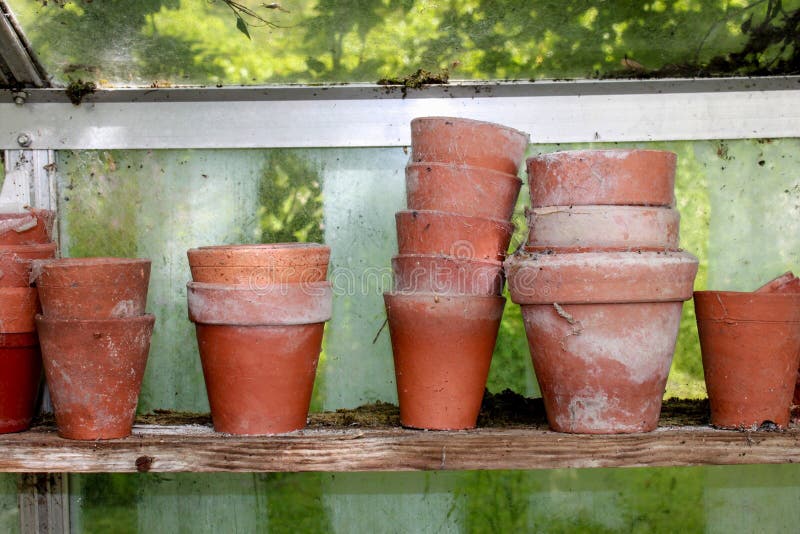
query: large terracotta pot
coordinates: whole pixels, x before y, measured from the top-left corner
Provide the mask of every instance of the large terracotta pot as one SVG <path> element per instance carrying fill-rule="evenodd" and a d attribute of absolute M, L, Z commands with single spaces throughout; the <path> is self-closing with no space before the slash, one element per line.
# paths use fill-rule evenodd
<path fill-rule="evenodd" d="M 667 377 L 674 351 L 681 315 L 682 301 L 691 298 L 692 288 L 698 265 L 697 259 L 686 253 L 654 253 L 611 252 L 540 255 L 517 254 L 505 262 L 512 300 L 521 305 L 533 363 L 543 397 L 549 424 L 556 431 L 576 433 L 625 433 L 650 431 L 656 427 Z"/>
<path fill-rule="evenodd" d="M 57 243 L 50 243 L 27 245 L 14 245 L 0 246 L 0 287 L 30 287 L 31 263 L 33 259 L 46 259 L 55 257 Z"/>
<path fill-rule="evenodd" d="M 676 209 L 661 207 L 618 206 L 554 206 L 532 209 L 527 214 L 530 231 L 527 250 L 579 251 L 584 250 L 676 250 L 679 245 L 679 228 L 680 214 Z"/>
<path fill-rule="evenodd" d="M 505 301 L 503 297 L 496 296 L 384 293 L 392 345 L 402 426 L 422 429 L 453 430 L 472 428 L 476 425 Z"/>
<path fill-rule="evenodd" d="M 145 311 L 151 264 L 150 259 L 109 258 L 98 257 L 96 258 L 68 258 L 56 260 L 34 260 L 32 276 L 38 289 L 44 315 L 50 318 L 73 319 L 108 319 L 141 316 Z"/>
<path fill-rule="evenodd" d="M 36 328 L 34 318 L 39 308 L 39 303 L 36 289 L 28 287 L 0 287 L 0 334 L 25 333 L 35 332 Z"/>
<path fill-rule="evenodd" d="M 532 206 L 627 205 L 674 206 L 674 183 L 677 156 L 671 152 L 655 150 L 627 149 L 581 150 L 550 153 L 528 158 L 527 162 Z"/>
<path fill-rule="evenodd" d="M 529 134 L 504 126 L 488 122 L 450 117 L 422 117 L 411 120 L 412 157 L 414 162 L 437 162 L 486 168 L 516 175 L 523 158 L 529 142 Z"/>
<path fill-rule="evenodd" d="M 33 332 L 23 334 L 0 334 L 0 434 L 23 431 L 28 429 L 35 414 L 35 409 L 41 381 L 42 365 L 37 336 Z"/>
<path fill-rule="evenodd" d="M 727 428 L 755 429 L 768 422 L 784 427 L 789 424 L 790 410 L 800 356 L 800 293 L 756 293 L 713 291 L 697 291 L 694 296 L 705 378 L 711 409 L 711 425 Z"/>
<path fill-rule="evenodd" d="M 255 245 L 227 245 L 202 247 L 188 250 L 188 256 L 192 277 L 195 282 L 235 285 L 246 285 L 257 288 L 279 283 L 317 282 L 325 279 L 327 273 L 330 254 L 330 247 L 314 243 L 276 243 Z"/>
<path fill-rule="evenodd" d="M 130 435 L 148 355 L 155 317 L 150 315 L 117 319 L 93 320 L 55 319 L 38 315 L 36 318 L 46 378 L 52 400 L 59 436 L 70 439 L 88 440 L 121 438 Z"/>
<path fill-rule="evenodd" d="M 465 259 L 492 260 L 496 261 L 504 259 L 514 228 L 512 224 L 501 220 L 471 217 L 436 211 L 419 211 L 409 210 L 396 212 L 396 222 L 399 253 L 403 255 L 414 254 L 423 254 L 446 255 Z"/>
<path fill-rule="evenodd" d="M 497 295 L 502 293 L 504 282 L 502 262 L 487 260 L 471 260 L 439 255 L 414 255 L 399 255 L 392 258 L 394 281 L 394 291 L 399 292 L 410 292 L 456 294 Z"/>
<path fill-rule="evenodd" d="M 55 219 L 54 212 L 49 210 L 30 209 L 23 213 L 6 213 L 0 214 L 0 245 L 18 245 L 41 244 L 52 241 L 53 226 Z"/>
<path fill-rule="evenodd" d="M 468 216 L 507 220 L 512 216 L 522 182 L 515 174 L 510 174 L 483 168 L 430 162 L 422 162 L 406 166 L 407 205 L 410 210 L 431 210 L 455 213 Z"/>

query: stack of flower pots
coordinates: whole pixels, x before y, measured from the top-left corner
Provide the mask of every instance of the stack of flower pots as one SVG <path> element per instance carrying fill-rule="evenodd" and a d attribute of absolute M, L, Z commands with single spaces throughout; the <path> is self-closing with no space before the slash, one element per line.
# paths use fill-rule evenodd
<path fill-rule="evenodd" d="M 521 305 L 531 354 L 550 426 L 556 431 L 576 433 L 624 433 L 650 431 L 656 427 L 676 341 L 683 301 L 690 299 L 699 261 L 693 256 L 678 249 L 679 216 L 674 206 L 675 153 L 649 150 L 590 150 L 550 153 L 527 159 L 532 209 L 528 211 L 529 235 L 527 244 L 505 263 L 512 300 Z"/>
<path fill-rule="evenodd" d="M 200 247 L 187 251 L 193 281 L 187 284 L 189 317 L 195 324 L 199 349 L 214 428 L 219 432 L 244 435 L 277 434 L 302 429 L 306 424 L 321 346 L 325 321 L 330 319 L 332 307 L 332 287 L 326 279 L 330 254 L 330 247 L 312 243 L 281 243 L 277 244 Z"/>
<path fill-rule="evenodd" d="M 36 284 L 43 313 L 36 316 L 46 378 L 50 392 L 59 435 L 67 439 L 89 440 L 122 438 L 130 435 L 148 355 L 155 317 L 145 312 L 150 272 L 150 260 L 119 258 L 76 258 L 34 261 L 32 277 Z"/>
<path fill-rule="evenodd" d="M 502 264 L 513 230 L 510 220 L 521 184 L 516 175 L 528 144 L 528 135 L 504 126 L 472 120 L 441 117 L 427 117 L 412 120 L 412 159 L 406 169 L 408 210 L 396 213 L 399 254 L 393 258 L 394 290 L 384 295 L 393 351 L 401 420 L 404 426 L 424 429 L 451 430 L 473 428 L 476 424 L 505 301 L 501 294 L 504 282 Z"/>
<path fill-rule="evenodd" d="M 798 382 L 798 366 L 800 362 L 800 280 L 789 271 L 753 292 L 699 291 L 694 294 L 697 321 L 702 353 L 703 365 L 711 412 L 711 424 L 717 427 L 755 430 L 764 425 L 782 428 L 789 424 L 793 394 L 795 405 L 800 399 Z"/>
<path fill-rule="evenodd" d="M 31 261 L 37 259 L 54 258 L 58 246 L 52 241 L 53 211 L 31 209 L 23 213 L 0 214 L 0 434 L 21 431 L 29 428 L 34 413 L 41 380 L 42 365 L 34 318 L 39 307 L 36 289 L 30 285 Z"/>

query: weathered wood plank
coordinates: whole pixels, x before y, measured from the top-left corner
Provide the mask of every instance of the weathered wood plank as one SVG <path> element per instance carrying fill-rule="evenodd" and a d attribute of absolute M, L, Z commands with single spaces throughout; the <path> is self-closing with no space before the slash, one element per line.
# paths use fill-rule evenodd
<path fill-rule="evenodd" d="M 209 427 L 196 425 L 172 426 L 137 425 L 133 436 L 125 439 L 97 442 L 68 441 L 58 437 L 52 428 L 42 427 L 23 433 L 0 436 L 0 472 L 155 472 L 364 471 L 511 469 L 714 465 L 800 462 L 800 431 L 794 428 L 784 432 L 741 432 L 716 430 L 706 426 L 665 427 L 646 434 L 599 436 L 560 434 L 538 428 L 485 428 L 463 432 L 427 432 L 396 428 L 355 428 L 311 429 L 280 436 L 260 437 L 238 437 L 215 434 Z"/>

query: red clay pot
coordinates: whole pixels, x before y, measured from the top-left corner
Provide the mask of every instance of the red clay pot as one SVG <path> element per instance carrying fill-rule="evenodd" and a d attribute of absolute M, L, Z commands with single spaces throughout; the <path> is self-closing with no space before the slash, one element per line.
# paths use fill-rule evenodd
<path fill-rule="evenodd" d="M 411 137 L 413 162 L 437 162 L 485 168 L 516 175 L 523 158 L 529 142 L 529 134 L 498 124 L 467 119 L 448 117 L 422 117 L 411 120 Z"/>
<path fill-rule="evenodd" d="M 416 255 L 399 255 L 392 258 L 395 292 L 455 294 L 498 295 L 502 293 L 504 282 L 502 262 L 483 260 L 473 260 L 437 255 Z"/>
<path fill-rule="evenodd" d="M 34 318 L 39 308 L 39 303 L 36 289 L 28 287 L 0 287 L 0 334 L 28 333 L 36 331 Z"/>
<path fill-rule="evenodd" d="M 32 260 L 54 258 L 58 244 L 52 243 L 29 245 L 16 245 L 0 246 L 0 287 L 30 287 L 31 265 Z"/>
<path fill-rule="evenodd" d="M 52 232 L 55 219 L 54 212 L 49 210 L 30 209 L 24 213 L 8 213 L 0 214 L 0 245 L 24 245 L 48 243 L 52 240 Z"/>
<path fill-rule="evenodd" d="M 151 263 L 149 259 L 109 258 L 100 257 L 98 258 L 68 258 L 56 260 L 37 260 L 33 262 L 32 276 L 38 289 L 44 315 L 53 319 L 111 319 L 144 315 L 148 289 Z"/>
<path fill-rule="evenodd" d="M 503 297 L 496 296 L 384 293 L 393 352 L 402 426 L 422 429 L 453 430 L 472 428 L 476 425 L 505 301 Z"/>
<path fill-rule="evenodd" d="M 800 278 L 798 278 L 790 271 L 789 271 L 762 286 L 755 291 L 757 293 L 793 293 L 800 292 Z"/>
<path fill-rule="evenodd" d="M 533 209 L 527 213 L 530 231 L 528 239 L 529 250 L 548 249 L 556 251 L 577 250 L 676 250 L 679 245 L 679 228 L 680 214 L 676 209 L 659 207 L 619 206 L 553 206 Z"/>
<path fill-rule="evenodd" d="M 608 150 L 582 150 L 558 152 L 538 155 L 527 160 L 532 207 L 591 205 L 633 205 L 674 206 L 674 183 L 677 156 L 671 152 L 655 150 L 625 149 Z"/>
<path fill-rule="evenodd" d="M 516 175 L 491 170 L 483 168 L 428 162 L 409 164 L 406 168 L 407 201 L 409 210 L 431 210 L 447 212 L 468 216 L 507 220 L 512 216 L 522 182 Z"/>
<path fill-rule="evenodd" d="M 403 255 L 414 254 L 424 254 L 445 255 L 467 259 L 492 260 L 496 261 L 504 259 L 514 228 L 513 224 L 501 220 L 471 217 L 436 211 L 417 211 L 409 210 L 396 212 L 396 222 L 399 253 Z"/>
<path fill-rule="evenodd" d="M 276 244 L 208 246 L 188 250 L 188 255 L 192 277 L 195 282 L 235 285 L 246 285 L 258 288 L 277 283 L 319 282 L 325 279 L 327 273 L 330 255 L 330 247 L 315 243 L 274 243 Z"/>
<path fill-rule="evenodd" d="M 0 434 L 23 431 L 28 429 L 35 414 L 35 409 L 41 381 L 42 365 L 37 336 L 33 332 L 23 334 L 0 334 Z"/>
<path fill-rule="evenodd" d="M 323 335 L 324 322 L 311 324 L 282 326 L 249 326 L 196 324 L 197 337 L 214 428 L 219 432 L 250 435 L 283 433 L 305 428 Z"/>
<path fill-rule="evenodd" d="M 149 314 L 130 318 L 95 320 L 54 319 L 40 315 L 36 317 L 47 383 L 49 387 L 59 435 L 67 439 L 89 440 L 122 438 L 130 435 L 148 355 L 155 317 Z"/>
<path fill-rule="evenodd" d="M 332 308 L 332 289 L 330 281 L 297 284 L 278 284 L 257 290 L 244 286 L 232 286 L 191 282 L 187 284 L 187 292 L 189 315 L 191 321 L 206 324 L 217 324 L 242 326 L 281 325 L 293 325 L 325 322 L 330 319 Z"/>
<path fill-rule="evenodd" d="M 789 424 L 790 410 L 800 357 L 800 294 L 697 291 L 694 296 L 705 378 L 711 409 L 711 422 L 714 426 L 726 428 L 756 429 L 767 421 L 783 427 Z"/>

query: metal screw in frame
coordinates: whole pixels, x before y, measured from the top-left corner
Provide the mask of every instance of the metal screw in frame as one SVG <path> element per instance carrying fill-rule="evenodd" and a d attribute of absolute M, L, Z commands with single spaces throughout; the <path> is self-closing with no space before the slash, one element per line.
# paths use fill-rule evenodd
<path fill-rule="evenodd" d="M 17 105 L 23 105 L 26 101 L 29 95 L 26 91 L 17 91 L 12 93 L 13 102 Z"/>
<path fill-rule="evenodd" d="M 33 141 L 33 137 L 28 133 L 23 132 L 17 135 L 17 142 L 20 147 L 26 148 L 31 145 Z"/>

